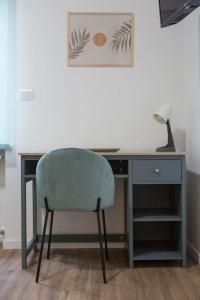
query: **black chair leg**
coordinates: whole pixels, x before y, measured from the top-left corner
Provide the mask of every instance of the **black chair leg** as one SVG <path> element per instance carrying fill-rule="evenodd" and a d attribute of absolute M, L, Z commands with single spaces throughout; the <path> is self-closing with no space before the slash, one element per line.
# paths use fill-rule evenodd
<path fill-rule="evenodd" d="M 106 277 L 105 264 L 104 254 L 103 247 L 103 243 L 101 231 L 101 227 L 100 210 L 100 199 L 98 199 L 98 203 L 96 212 L 97 214 L 98 231 L 99 239 L 100 249 L 101 259 L 103 275 L 103 279 L 104 283 L 107 283 Z"/>
<path fill-rule="evenodd" d="M 52 238 L 52 231 L 53 223 L 54 211 L 51 211 L 51 213 L 50 226 L 49 233 L 48 246 L 47 255 L 47 259 L 49 259 L 50 255 L 51 240 Z"/>
<path fill-rule="evenodd" d="M 103 224 L 104 236 L 105 250 L 106 260 L 110 259 L 109 258 L 108 252 L 107 239 L 106 225 L 105 218 L 105 212 L 103 209 L 102 212 Z"/>
<path fill-rule="evenodd" d="M 36 276 L 36 283 L 38 283 L 40 272 L 42 257 L 44 245 L 46 230 L 47 225 L 48 217 L 49 210 L 47 208 L 46 210 L 45 219 L 44 223 L 43 232 L 42 238 L 40 251 L 39 256 L 37 271 Z"/>

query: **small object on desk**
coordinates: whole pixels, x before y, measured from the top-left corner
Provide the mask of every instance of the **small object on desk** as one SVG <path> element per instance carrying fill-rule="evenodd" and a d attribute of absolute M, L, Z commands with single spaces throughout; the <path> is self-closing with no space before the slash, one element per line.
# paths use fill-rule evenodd
<path fill-rule="evenodd" d="M 157 112 L 153 114 L 155 120 L 162 124 L 166 124 L 167 126 L 168 138 L 168 142 L 166 146 L 157 148 L 156 151 L 157 152 L 176 152 L 175 146 L 172 133 L 169 119 L 170 119 L 172 112 L 172 110 L 170 106 L 168 105 L 163 105 Z"/>
<path fill-rule="evenodd" d="M 116 152 L 120 150 L 120 148 L 90 148 L 87 150 L 90 150 L 96 152 L 104 152 L 102 153 L 109 152 Z"/>

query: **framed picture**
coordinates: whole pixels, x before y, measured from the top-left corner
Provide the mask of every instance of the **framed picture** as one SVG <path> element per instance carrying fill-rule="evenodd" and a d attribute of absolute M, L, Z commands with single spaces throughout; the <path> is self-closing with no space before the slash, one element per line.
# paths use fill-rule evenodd
<path fill-rule="evenodd" d="M 68 60 L 68 66 L 75 67 L 133 67 L 134 43 L 134 15 L 131 13 L 68 13 L 68 37 L 67 41 L 68 53 L 67 52 Z"/>

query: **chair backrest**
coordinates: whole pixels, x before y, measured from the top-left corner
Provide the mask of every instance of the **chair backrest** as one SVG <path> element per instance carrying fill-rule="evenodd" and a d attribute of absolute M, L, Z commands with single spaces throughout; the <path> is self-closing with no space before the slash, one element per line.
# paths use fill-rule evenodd
<path fill-rule="evenodd" d="M 53 210 L 68 211 L 94 211 L 97 207 L 97 199 L 101 197 L 101 209 L 113 206 L 114 198 L 114 178 L 112 170 L 106 159 L 102 156 L 94 152 L 88 150 L 75 148 L 67 148 L 65 149 L 60 149 L 52 151 L 40 159 L 37 166 L 36 175 L 37 200 L 39 206 L 45 208 L 44 198 L 47 198 L 49 209 Z"/>

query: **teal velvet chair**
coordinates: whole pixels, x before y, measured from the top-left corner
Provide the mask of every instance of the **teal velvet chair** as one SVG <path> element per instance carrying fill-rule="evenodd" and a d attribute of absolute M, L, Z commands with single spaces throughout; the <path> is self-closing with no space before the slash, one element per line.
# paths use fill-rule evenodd
<path fill-rule="evenodd" d="M 101 224 L 101 216 L 100 212 L 102 212 L 103 226 L 106 260 L 108 257 L 107 238 L 104 208 L 112 207 L 114 203 L 114 178 L 112 170 L 107 160 L 100 155 L 94 152 L 88 150 L 75 148 L 67 148 L 52 151 L 41 158 L 37 166 L 36 175 L 37 201 L 39 206 L 46 210 L 44 225 L 39 256 L 36 278 L 36 282 L 38 282 L 39 278 L 46 230 L 49 212 L 50 214 L 50 224 L 47 255 L 47 259 L 49 259 L 53 223 L 54 211 L 81 211 L 94 212 L 97 214 L 98 234 L 99 238 L 101 259 L 104 283 L 106 283 L 105 261 L 104 259 L 103 242 Z"/>

